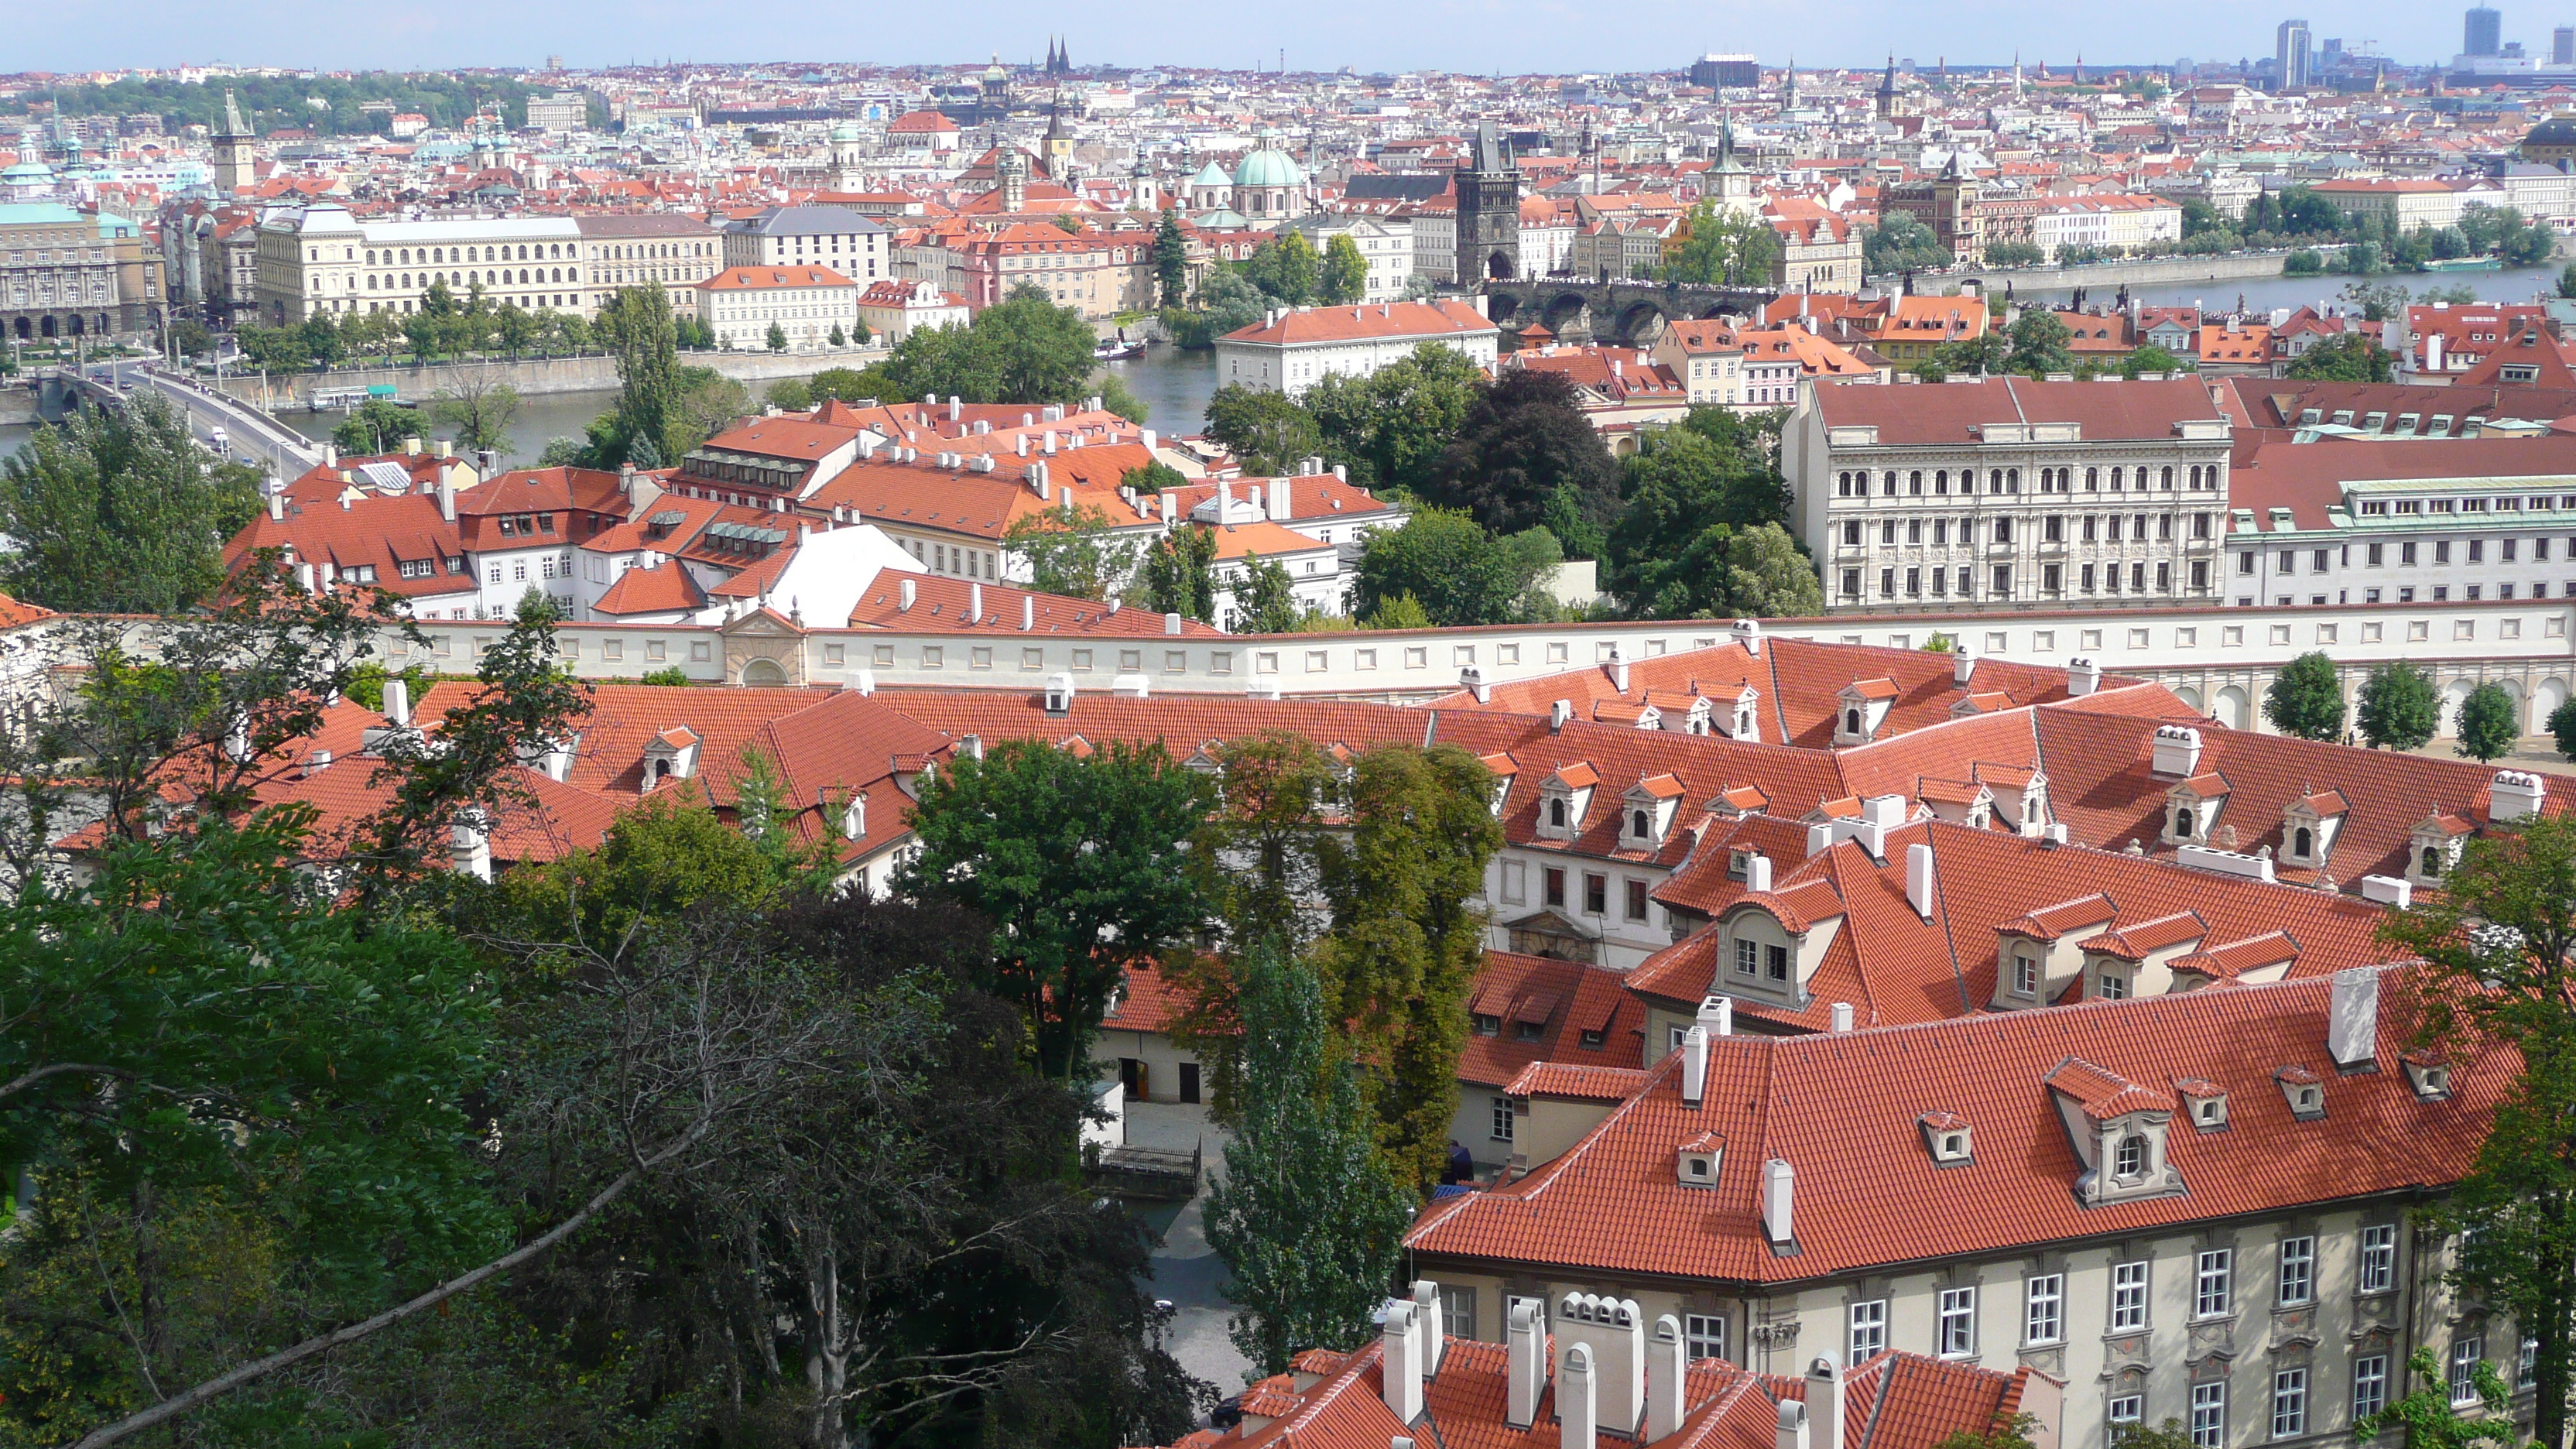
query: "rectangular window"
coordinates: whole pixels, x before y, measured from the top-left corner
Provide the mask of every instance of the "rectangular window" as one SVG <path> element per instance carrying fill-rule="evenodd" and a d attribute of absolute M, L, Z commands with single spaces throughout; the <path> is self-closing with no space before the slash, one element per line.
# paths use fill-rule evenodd
<path fill-rule="evenodd" d="M 2380 1412 L 2386 1405 L 2388 1358 L 2386 1354 L 2373 1354 L 2355 1358 L 2353 1366 L 2353 1385 L 2352 1410 L 2354 1418 L 2358 1420 Z"/>
<path fill-rule="evenodd" d="M 2204 1318 L 2222 1316 L 2230 1312 L 2232 1304 L 2232 1249 L 2214 1249 L 2200 1252 L 2197 1257 L 2195 1281 L 2195 1316 Z"/>
<path fill-rule="evenodd" d="M 1937 1351 L 1943 1357 L 1964 1357 L 1973 1355 L 1976 1350 L 1975 1328 L 1977 1289 L 1970 1287 L 1940 1290 L 1938 1301 Z"/>
<path fill-rule="evenodd" d="M 2294 1437 L 2305 1433 L 2307 1426 L 2308 1372 L 2304 1366 L 2278 1369 L 2273 1376 L 2271 1432 L 2273 1438 Z"/>
<path fill-rule="evenodd" d="M 1851 1305 L 1849 1312 L 1849 1367 L 1856 1367 L 1885 1350 L 1886 1342 L 1888 1303 L 1883 1299 L 1858 1302 Z"/>
<path fill-rule="evenodd" d="M 1584 911 L 1588 914 L 1601 915 L 1606 913 L 1606 876 L 1588 873 L 1584 876 Z"/>
<path fill-rule="evenodd" d="M 2365 1294 L 2387 1292 L 2393 1288 L 2396 1250 L 2396 1228 L 2394 1224 L 2365 1225 L 2361 1232 L 2356 1291 Z"/>
<path fill-rule="evenodd" d="M 1643 881 L 1631 879 L 1625 882 L 1625 919 L 1634 922 L 1645 922 L 1648 917 L 1648 884 Z"/>
<path fill-rule="evenodd" d="M 1525 862 L 1507 860 L 1501 864 L 1501 894 L 1504 904 L 1526 904 L 1526 881 L 1527 867 Z"/>
<path fill-rule="evenodd" d="M 1757 976 L 1759 967 L 1760 943 L 1749 939 L 1739 939 L 1735 944 L 1735 969 L 1737 974 L 1747 977 Z"/>
<path fill-rule="evenodd" d="M 1559 867 L 1544 868 L 1544 905 L 1562 909 L 1566 902 L 1566 871 Z"/>
<path fill-rule="evenodd" d="M 1490 1096 L 1491 1124 L 1490 1135 L 1495 1141 L 1509 1142 L 1513 1140 L 1514 1132 L 1513 1110 L 1509 1097 L 1500 1095 Z"/>
<path fill-rule="evenodd" d="M 2106 1406 L 2106 1441 L 2110 1449 L 2117 1449 L 2126 1435 L 2138 1427 L 2143 1418 L 2143 1395 L 2128 1394 L 2111 1397 Z"/>
<path fill-rule="evenodd" d="M 1443 1331 L 1463 1341 L 1476 1337 L 1476 1313 L 1477 1291 L 1473 1286 L 1453 1286 L 1443 1285 L 1440 1289 Z"/>
<path fill-rule="evenodd" d="M 2060 1273 L 2031 1277 L 2026 1284 L 2025 1344 L 2033 1345 L 2052 1344 L 2061 1341 L 2063 1333 L 2064 1278 Z"/>
<path fill-rule="evenodd" d="M 2479 1336 L 2467 1336 L 2454 1341 L 2449 1354 L 2447 1375 L 2450 1401 L 2454 1407 L 2474 1406 L 2480 1402 L 2476 1372 L 2483 1359 L 2483 1339 Z"/>
<path fill-rule="evenodd" d="M 1685 1337 L 1686 1351 L 1690 1360 L 1723 1359 L 1727 1356 L 1726 1343 L 1726 1318 L 1718 1314 L 1686 1314 L 1685 1319 Z"/>
<path fill-rule="evenodd" d="M 2313 1299 L 2315 1244 L 2314 1237 L 2301 1236 L 2282 1240 L 2279 1246 L 2279 1268 L 2276 1299 L 2278 1305 L 2286 1307 L 2305 1305 Z"/>
<path fill-rule="evenodd" d="M 2189 1431 L 2195 1449 L 2224 1449 L 2226 1427 L 2226 1386 L 2223 1381 L 2194 1384 L 2191 1391 Z"/>

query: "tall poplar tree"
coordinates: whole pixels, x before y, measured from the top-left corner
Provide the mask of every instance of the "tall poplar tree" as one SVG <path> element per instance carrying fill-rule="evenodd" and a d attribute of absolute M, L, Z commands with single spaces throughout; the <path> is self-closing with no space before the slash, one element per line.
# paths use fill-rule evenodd
<path fill-rule="evenodd" d="M 680 387 L 675 324 L 668 296 L 657 282 L 620 290 L 602 310 L 596 327 L 614 355 L 622 392 L 613 416 L 618 434 L 627 440 L 631 460 L 645 466 L 661 466 L 677 460 L 689 446 L 676 408 Z M 651 444 L 651 461 L 635 454 L 645 442 Z M 601 459 L 608 464 L 627 459 Z"/>

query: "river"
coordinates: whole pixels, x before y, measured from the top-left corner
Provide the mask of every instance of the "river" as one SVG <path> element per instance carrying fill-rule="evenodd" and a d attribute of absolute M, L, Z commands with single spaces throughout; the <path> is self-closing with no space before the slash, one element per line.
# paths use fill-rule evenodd
<path fill-rule="evenodd" d="M 2310 277 L 2280 277 L 2193 281 L 2132 287 L 2132 297 L 2147 306 L 2194 306 L 2206 313 L 2229 313 L 2241 307 L 2248 312 L 2333 304 L 2350 279 L 2339 274 Z M 2371 280 L 2401 286 L 2418 295 L 2466 284 L 2474 288 L 2479 300 L 2492 303 L 2530 303 L 2537 296 L 2555 296 L 2563 264 L 2555 262 L 2543 266 L 2498 271 L 2384 275 Z M 2061 301 L 2071 296 L 2071 289 L 2015 288 L 2016 298 Z M 2118 289 L 2095 286 L 2086 288 L 2085 305 L 2111 306 Z"/>
<path fill-rule="evenodd" d="M 1202 427 L 1205 406 L 1216 387 L 1216 369 L 1212 351 L 1190 351 L 1159 344 L 1137 359 L 1106 364 L 1103 369 L 1122 378 L 1131 392 L 1148 405 L 1148 424 L 1166 433 L 1195 433 Z M 589 422 L 614 404 L 616 392 L 606 390 L 525 398 L 508 431 L 508 460 L 523 467 L 533 462 L 552 438 L 582 438 Z M 284 423 L 309 437 L 328 437 L 345 414 L 289 411 L 279 415 Z M 16 451 L 31 433 L 29 426 L 0 424 L 0 457 Z"/>

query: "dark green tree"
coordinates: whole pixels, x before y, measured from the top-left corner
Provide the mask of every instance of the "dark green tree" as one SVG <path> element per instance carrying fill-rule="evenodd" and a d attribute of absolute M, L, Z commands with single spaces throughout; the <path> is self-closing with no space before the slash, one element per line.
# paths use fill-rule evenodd
<path fill-rule="evenodd" d="M 2363 382 L 2388 382 L 2392 375 L 2392 357 L 2374 339 L 2362 333 L 2350 333 L 2331 342 L 2317 344 L 2287 364 L 2284 375 L 2297 379 Z"/>
<path fill-rule="evenodd" d="M 1688 237 L 1661 270 L 1662 279 L 1687 284 L 1755 286 L 1768 285 L 1783 253 L 1778 234 L 1763 219 L 1739 212 L 1721 211 L 1715 200 L 1701 200 L 1687 216 Z"/>
<path fill-rule="evenodd" d="M 2358 696 L 2357 723 L 2362 737 L 2374 749 L 2417 750 L 2433 738 L 2439 727 L 2439 706 L 2433 682 L 2426 672 L 2407 663 L 2390 663 L 2373 668 Z"/>
<path fill-rule="evenodd" d="M 242 465 L 222 464 L 194 441 L 179 411 L 147 391 L 115 409 L 83 409 L 58 428 L 38 430 L 24 447 L 0 462 L 0 527 L 14 547 L 0 558 L 0 589 L 23 600 L 64 611 L 164 614 L 195 605 L 219 588 L 223 575 L 222 547 L 258 510 L 257 473 Z"/>
<path fill-rule="evenodd" d="M 2562 703 L 2553 709 L 2546 722 L 2555 744 L 2563 758 L 2576 762 L 2576 699 Z"/>
<path fill-rule="evenodd" d="M 1135 540 L 1119 536 L 1111 517 L 1094 505 L 1080 505 L 1070 514 L 1051 509 L 1022 515 L 1005 531 L 1005 545 L 1029 572 L 1030 588 L 1042 592 L 1103 601 L 1120 592 L 1134 572 L 1140 550 Z M 1132 470 L 1130 478 L 1147 470 Z"/>
<path fill-rule="evenodd" d="M 1638 453 L 1624 461 L 1626 506 L 1609 531 L 1604 585 L 1635 618 L 1717 617 L 1727 612 L 1725 571 L 1714 565 L 1735 531 L 1788 517 L 1788 489 L 1774 462 L 1776 435 L 1720 408 L 1694 409 L 1688 426 L 1644 432 Z"/>
<path fill-rule="evenodd" d="M 2376 1413 L 2356 1419 L 2353 1430 L 2356 1443 L 2372 1443 L 2394 1429 L 2402 1432 L 2403 1449 L 2469 1449 L 2482 1443 L 2508 1449 L 2521 1438 L 2506 1411 L 2510 1396 L 2493 1365 L 2480 1359 L 2472 1371 L 2472 1388 L 2485 1416 L 2470 1418 L 2456 1404 L 2444 1370 L 2429 1348 L 2419 1347 L 2408 1358 L 2406 1369 L 2419 1386 Z"/>
<path fill-rule="evenodd" d="M 516 389 L 492 374 L 498 371 L 477 368 L 449 384 L 428 404 L 431 417 L 450 430 L 455 441 L 467 450 L 489 450 L 505 458 L 510 451 L 510 428 L 522 405 Z"/>
<path fill-rule="evenodd" d="M 1253 553 L 1244 556 L 1241 575 L 1232 583 L 1235 603 L 1229 627 L 1233 633 L 1282 633 L 1294 630 L 1302 613 L 1293 592 L 1293 581 L 1284 566 Z"/>
<path fill-rule="evenodd" d="M 991 993 L 1015 1005 L 1029 1023 L 1031 1051 L 1042 1075 L 1067 1081 L 1083 1071 L 1103 1013 L 1126 968 L 1193 940 L 1208 918 L 1210 901 L 1187 855 L 1211 800 L 1203 777 L 1172 760 L 1158 744 L 1135 749 L 1117 741 L 1085 758 L 1033 740 L 998 743 L 983 759 L 963 758 L 924 785 L 912 821 L 921 851 L 904 869 L 903 890 L 922 899 L 953 902 L 993 923 Z"/>
<path fill-rule="evenodd" d="M 1187 241 L 1176 212 L 1166 209 L 1157 224 L 1153 255 L 1159 304 L 1171 309 L 1183 305 L 1188 291 L 1188 264 Z"/>
<path fill-rule="evenodd" d="M 1248 476 L 1275 476 L 1294 473 L 1300 460 L 1320 453 L 1324 439 L 1314 417 L 1286 394 L 1231 384 L 1216 391 L 1204 411 L 1208 437 L 1231 452 Z"/>
<path fill-rule="evenodd" d="M 619 290 L 599 311 L 596 327 L 615 357 L 620 383 L 620 399 L 609 420 L 616 456 L 596 455 L 590 460 L 593 467 L 610 468 L 629 460 L 641 467 L 659 467 L 676 460 L 693 445 L 678 414 L 680 386 L 676 334 L 668 296 L 657 282 Z"/>
<path fill-rule="evenodd" d="M 1534 581 L 1520 556 L 1463 513 L 1432 507 L 1415 512 L 1400 528 L 1375 530 L 1364 539 L 1351 597 L 1351 610 L 1355 616 L 1374 617 L 1394 599 L 1410 596 L 1432 624 L 1450 626 L 1511 622 L 1517 615 L 1522 597 Z"/>
<path fill-rule="evenodd" d="M 2500 684 L 2489 682 L 2476 686 L 2459 706 L 2455 754 L 2489 763 L 2511 752 L 2520 734 L 2517 702 Z"/>
<path fill-rule="evenodd" d="M 788 345 L 788 339 L 782 324 L 774 319 L 770 324 L 764 336 L 764 345 L 772 352 L 784 352 Z"/>
<path fill-rule="evenodd" d="M 1365 294 L 1368 274 L 1368 262 L 1349 233 L 1339 233 L 1329 240 L 1322 254 L 1317 287 L 1317 302 L 1327 305 L 1349 305 L 1360 301 Z"/>
<path fill-rule="evenodd" d="M 1228 1336 L 1263 1375 L 1284 1371 L 1292 1354 L 1307 1348 L 1357 1348 L 1373 1333 L 1372 1314 L 1393 1286 L 1402 1232 L 1412 1216 L 1412 1193 L 1391 1174 L 1376 1151 L 1371 1118 L 1349 1060 L 1336 1047 L 1329 996 L 1314 967 L 1267 942 L 1250 948 L 1236 967 L 1240 1018 L 1258 1024 L 1241 1042 L 1243 1090 L 1236 1093 L 1235 1131 L 1225 1147 L 1226 1175 L 1209 1190 L 1205 1205 L 1207 1239 L 1229 1268 L 1225 1294 L 1237 1307 Z"/>
<path fill-rule="evenodd" d="M 1439 455 L 1421 492 L 1427 501 L 1442 507 L 1464 509 L 1490 530 L 1507 534 L 1543 524 L 1556 534 L 1570 555 L 1580 558 L 1600 556 L 1604 530 L 1619 513 L 1620 469 L 1580 406 L 1567 376 L 1550 371 L 1512 370 L 1474 400 L 1453 442 Z"/>
<path fill-rule="evenodd" d="M 1366 488 L 1397 487 L 1416 492 L 1426 485 L 1434 462 L 1452 441 L 1486 383 L 1481 368 L 1454 348 L 1425 342 L 1407 356 L 1367 376 L 1333 375 L 1313 384 L 1298 403 L 1315 421 L 1322 438 L 1316 448 L 1330 462 L 1346 466 L 1351 481 Z"/>
<path fill-rule="evenodd" d="M 1145 547 L 1135 573 L 1142 604 L 1155 612 L 1178 615 L 1203 622 L 1214 623 L 1216 535 L 1209 527 L 1178 526 Z"/>
<path fill-rule="evenodd" d="M 2346 708 L 2338 669 L 2330 657 L 2319 651 L 2297 656 L 2280 670 L 2265 696 L 2265 716 L 2276 729 L 2299 738 L 2327 742 L 2338 740 L 2345 730 Z"/>
<path fill-rule="evenodd" d="M 1253 255 L 1240 264 L 1244 276 L 1269 297 L 1286 306 L 1304 306 L 1316 301 L 1322 259 L 1304 233 L 1291 229 L 1280 232 L 1258 246 Z"/>
<path fill-rule="evenodd" d="M 2034 377 L 2072 371 L 2072 364 L 2067 349 L 2073 333 L 2064 321 L 2045 308 L 2031 307 L 2022 310 L 2008 329 L 2012 349 L 2006 363 L 2010 369 Z"/>

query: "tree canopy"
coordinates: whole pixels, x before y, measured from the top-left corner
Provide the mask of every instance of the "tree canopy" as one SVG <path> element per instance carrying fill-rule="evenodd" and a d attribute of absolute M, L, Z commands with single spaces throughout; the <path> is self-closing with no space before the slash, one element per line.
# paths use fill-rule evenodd
<path fill-rule="evenodd" d="M 1536 526 L 1546 526 L 1574 557 L 1598 557 L 1605 529 L 1618 514 L 1620 473 L 1599 433 L 1578 407 L 1571 381 L 1561 373 L 1513 368 L 1472 401 L 1453 441 L 1438 456 L 1420 492 L 1433 505 L 1464 510 L 1493 532 L 1511 535 Z"/>
<path fill-rule="evenodd" d="M 182 416 L 156 395 L 144 392 L 116 409 L 80 409 L 60 428 L 39 429 L 24 448 L 0 461 L 0 530 L 15 547 L 0 558 L 0 590 L 56 610 L 148 614 L 173 612 L 204 600 L 223 583 L 222 547 L 261 506 L 255 469 L 220 461 L 194 441 Z"/>

